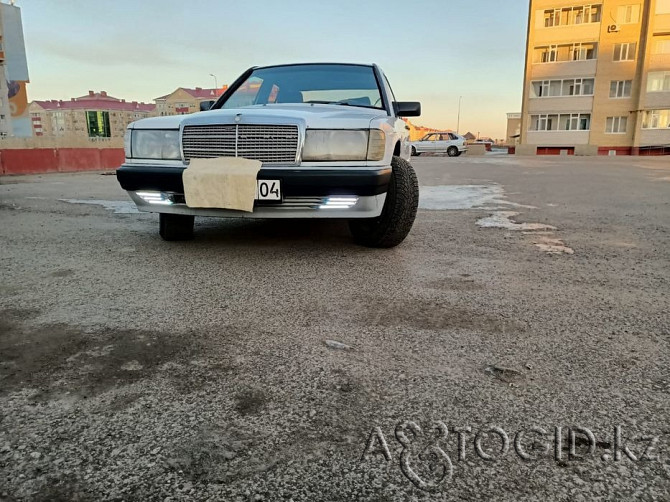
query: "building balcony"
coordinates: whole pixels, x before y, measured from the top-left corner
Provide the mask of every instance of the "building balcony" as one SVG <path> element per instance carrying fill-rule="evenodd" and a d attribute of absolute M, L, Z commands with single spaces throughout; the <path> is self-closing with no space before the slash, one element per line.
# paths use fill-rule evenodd
<path fill-rule="evenodd" d="M 585 77 L 594 77 L 596 73 L 597 59 L 592 60 L 556 62 L 546 63 L 536 63 L 532 64 L 529 78 L 533 80 L 556 78 Z"/>
<path fill-rule="evenodd" d="M 589 40 L 599 40 L 601 28 L 601 23 L 587 23 L 589 24 L 570 25 L 542 28 L 534 30 L 534 45 L 543 44 L 572 43 L 576 41 Z"/>
<path fill-rule="evenodd" d="M 649 58 L 648 71 L 665 71 L 670 69 L 670 54 L 652 54 Z"/>
<path fill-rule="evenodd" d="M 659 14 L 655 16 L 653 22 L 653 29 L 654 33 L 670 32 L 670 14 Z"/>
<path fill-rule="evenodd" d="M 662 91 L 660 92 L 649 92 L 645 93 L 644 102 L 644 109 L 670 109 L 670 91 Z"/>
<path fill-rule="evenodd" d="M 593 108 L 593 96 L 561 96 L 563 97 L 530 98 L 528 102 L 528 113 L 545 113 L 568 112 L 572 113 L 577 112 L 591 112 Z"/>
<path fill-rule="evenodd" d="M 569 147 L 579 145 L 585 145 L 589 143 L 590 131 L 567 131 L 558 130 L 554 131 L 527 131 L 525 135 L 525 143 L 531 145 L 546 146 Z"/>
<path fill-rule="evenodd" d="M 670 128 L 665 129 L 642 129 L 639 136 L 640 140 L 640 146 L 649 146 L 670 145 Z"/>

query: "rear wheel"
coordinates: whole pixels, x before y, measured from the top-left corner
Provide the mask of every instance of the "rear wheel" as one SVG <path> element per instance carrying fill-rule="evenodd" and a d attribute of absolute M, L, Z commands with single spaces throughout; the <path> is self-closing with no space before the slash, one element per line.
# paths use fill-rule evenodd
<path fill-rule="evenodd" d="M 159 213 L 159 233 L 162 238 L 167 241 L 176 241 L 189 240 L 193 238 L 194 220 L 194 216 L 186 215 L 163 213 Z"/>
<path fill-rule="evenodd" d="M 394 247 L 402 242 L 410 231 L 416 216 L 419 198 L 419 190 L 417 177 L 410 163 L 399 157 L 393 157 L 392 164 L 392 175 L 383 210 L 379 217 L 371 219 L 350 220 L 349 224 L 354 240 L 358 243 L 369 247 L 384 248 Z"/>
<path fill-rule="evenodd" d="M 459 152 L 457 147 L 455 146 L 450 146 L 447 150 L 447 155 L 450 157 L 454 157 L 459 155 Z"/>
<path fill-rule="evenodd" d="M 419 154 L 414 146 L 412 146 L 411 151 L 411 155 L 414 156 L 419 156 L 420 154 L 420 152 Z"/>

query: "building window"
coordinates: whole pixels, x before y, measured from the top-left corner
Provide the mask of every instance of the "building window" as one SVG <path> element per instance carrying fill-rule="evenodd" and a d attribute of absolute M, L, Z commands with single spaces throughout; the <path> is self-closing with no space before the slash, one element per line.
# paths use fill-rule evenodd
<path fill-rule="evenodd" d="M 534 48 L 533 59 L 534 63 L 547 63 L 573 61 L 578 61 L 593 60 L 597 58 L 597 42 L 587 42 L 585 43 L 540 46 Z"/>
<path fill-rule="evenodd" d="M 549 114 L 531 115 L 529 127 L 529 131 L 586 131 L 590 130 L 590 123 L 591 115 L 588 113 L 574 113 L 570 114 Z"/>
<path fill-rule="evenodd" d="M 572 54 L 572 60 L 577 61 L 581 61 L 595 59 L 595 43 L 578 43 L 573 45 Z"/>
<path fill-rule="evenodd" d="M 553 46 L 543 47 L 536 48 L 536 56 L 537 54 L 536 62 L 547 63 L 552 62 L 556 62 L 558 54 L 557 46 Z"/>
<path fill-rule="evenodd" d="M 111 137 L 111 131 L 109 117 L 109 112 L 105 111 L 85 111 L 88 130 L 88 137 Z"/>
<path fill-rule="evenodd" d="M 591 5 L 585 5 L 555 9 L 544 10 L 544 26 L 549 27 L 575 25 L 590 23 L 597 23 L 601 21 L 601 4 L 593 4 Z"/>
<path fill-rule="evenodd" d="M 643 129 L 664 129 L 670 127 L 670 109 L 663 109 L 661 110 L 651 110 L 645 111 L 643 115 L 642 126 Z"/>
<path fill-rule="evenodd" d="M 639 22 L 640 6 L 639 4 L 635 5 L 629 5 L 619 6 L 617 9 L 617 24 L 635 24 Z"/>
<path fill-rule="evenodd" d="M 535 131 L 550 131 L 558 129 L 558 115 L 556 114 L 546 115 L 548 114 L 542 114 L 540 115 L 531 115 L 530 129 L 528 130 Z"/>
<path fill-rule="evenodd" d="M 656 7 L 656 14 L 670 14 L 670 0 L 657 0 Z"/>
<path fill-rule="evenodd" d="M 631 97 L 632 85 L 632 80 L 628 80 L 624 81 L 611 81 L 609 98 L 627 98 Z"/>
<path fill-rule="evenodd" d="M 532 82 L 532 97 L 537 98 L 575 96 L 588 96 L 593 95 L 594 89 L 594 78 L 584 79 L 578 79 L 551 80 L 537 81 Z"/>
<path fill-rule="evenodd" d="M 647 92 L 659 92 L 670 91 L 670 71 L 662 71 L 660 72 L 650 72 L 648 75 Z"/>
<path fill-rule="evenodd" d="M 655 41 L 653 48 L 654 46 L 654 54 L 670 54 L 670 39 L 663 39 Z"/>
<path fill-rule="evenodd" d="M 560 9 L 553 9 L 544 11 L 544 18 L 545 22 L 544 23 L 545 27 L 560 26 L 560 13 L 561 13 Z"/>
<path fill-rule="evenodd" d="M 628 43 L 614 44 L 614 54 L 613 61 L 632 61 L 635 59 L 636 45 L 635 41 Z"/>
<path fill-rule="evenodd" d="M 609 134 L 622 134 L 626 133 L 627 127 L 627 116 L 620 116 L 618 117 L 607 117 L 606 122 L 606 128 L 605 132 Z"/>

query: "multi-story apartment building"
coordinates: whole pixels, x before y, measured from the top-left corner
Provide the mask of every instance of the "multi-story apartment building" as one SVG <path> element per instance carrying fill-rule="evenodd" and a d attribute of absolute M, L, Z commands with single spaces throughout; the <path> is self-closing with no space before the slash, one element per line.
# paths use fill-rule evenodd
<path fill-rule="evenodd" d="M 66 101 L 59 100 L 32 101 L 29 106 L 34 136 L 100 138 L 123 137 L 126 127 L 130 122 L 153 115 L 156 107 L 152 104 L 139 103 L 135 101 L 130 102 L 110 96 L 104 91 L 97 93 L 91 91 L 86 95 Z"/>
<path fill-rule="evenodd" d="M 578 0 L 530 0 L 530 6 L 519 148 L 525 153 L 545 153 L 612 154 L 670 153 L 670 0 L 606 0 L 586 2 Z"/>

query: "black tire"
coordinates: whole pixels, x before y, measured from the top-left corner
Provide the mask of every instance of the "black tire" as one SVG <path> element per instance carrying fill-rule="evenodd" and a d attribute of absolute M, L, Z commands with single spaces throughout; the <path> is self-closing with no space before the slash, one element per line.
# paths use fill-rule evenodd
<path fill-rule="evenodd" d="M 391 248 L 401 243 L 409 233 L 415 220 L 419 199 L 418 179 L 410 163 L 399 157 L 392 157 L 392 175 L 383 210 L 379 217 L 371 219 L 350 220 L 349 224 L 352 235 L 357 243 L 365 246 L 379 248 Z"/>
<path fill-rule="evenodd" d="M 411 156 L 418 156 L 421 154 L 417 152 L 415 147 L 412 146 L 411 151 Z"/>
<path fill-rule="evenodd" d="M 186 215 L 163 213 L 159 213 L 159 233 L 162 238 L 167 241 L 180 241 L 193 239 L 194 220 L 194 216 Z"/>
<path fill-rule="evenodd" d="M 458 157 L 463 153 L 461 151 L 457 151 L 459 152 L 454 156 Z"/>
<path fill-rule="evenodd" d="M 447 155 L 450 157 L 455 157 L 459 155 L 459 152 L 457 147 L 455 146 L 450 146 L 447 150 Z"/>

